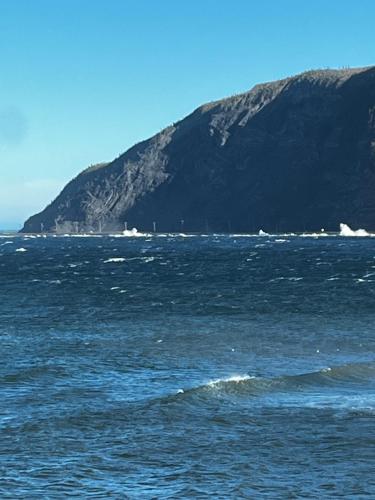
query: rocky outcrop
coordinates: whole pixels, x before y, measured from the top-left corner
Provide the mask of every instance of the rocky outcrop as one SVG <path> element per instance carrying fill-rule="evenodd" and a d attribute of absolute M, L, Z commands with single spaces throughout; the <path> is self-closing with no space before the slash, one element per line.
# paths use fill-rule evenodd
<path fill-rule="evenodd" d="M 353 226 L 375 230 L 375 67 L 359 69 L 310 71 L 284 80 L 258 85 L 248 92 L 201 106 L 190 115 L 147 140 L 136 145 L 110 163 L 93 166 L 77 176 L 45 210 L 26 221 L 23 232 L 40 232 L 42 223 L 45 230 L 53 232 L 122 230 L 126 220 L 129 227 L 135 226 L 140 230 L 152 230 L 154 221 L 158 231 L 221 231 L 252 232 L 261 228 L 270 231 L 336 230 L 342 220 Z"/>

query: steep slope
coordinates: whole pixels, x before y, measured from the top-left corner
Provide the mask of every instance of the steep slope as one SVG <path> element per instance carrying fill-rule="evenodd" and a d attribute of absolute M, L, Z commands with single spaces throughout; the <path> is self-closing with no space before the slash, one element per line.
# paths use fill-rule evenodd
<path fill-rule="evenodd" d="M 271 231 L 290 231 L 326 229 L 337 230 L 340 221 L 375 230 L 375 67 L 358 69 L 310 71 L 297 76 L 256 86 L 248 92 L 202 106 L 184 119 L 149 139 L 136 145 L 110 163 L 87 169 L 68 184 L 52 204 L 24 224 L 23 232 L 39 232 L 42 224 L 47 231 L 106 231 L 123 229 L 125 221 L 141 230 L 151 230 L 155 220 L 158 231 L 255 231 L 261 228 Z"/>

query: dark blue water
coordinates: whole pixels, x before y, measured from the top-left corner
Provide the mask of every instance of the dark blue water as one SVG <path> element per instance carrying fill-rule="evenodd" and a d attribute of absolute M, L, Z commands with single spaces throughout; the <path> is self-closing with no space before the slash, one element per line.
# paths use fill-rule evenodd
<path fill-rule="evenodd" d="M 0 237 L 0 498 L 107 498 L 375 498 L 375 238 L 311 237 L 238 237 L 234 236 L 125 238 L 105 237 L 55 237 L 33 238 Z"/>

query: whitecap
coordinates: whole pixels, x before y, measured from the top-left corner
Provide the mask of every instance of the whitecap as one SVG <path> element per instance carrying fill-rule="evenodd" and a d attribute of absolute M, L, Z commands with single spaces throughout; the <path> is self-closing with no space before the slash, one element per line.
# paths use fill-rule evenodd
<path fill-rule="evenodd" d="M 19 252 L 25 252 L 28 250 L 22 247 L 19 248 L 18 248 L 14 251 Z"/>
<path fill-rule="evenodd" d="M 317 232 L 313 232 L 311 233 L 303 233 L 298 236 L 303 237 L 312 238 L 325 237 L 330 236 L 330 235 L 324 232 L 316 233 Z M 331 236 L 335 236 L 333 235 L 331 234 Z"/>
<path fill-rule="evenodd" d="M 85 238 L 101 238 L 104 236 L 100 234 L 77 233 L 73 233 L 71 234 L 66 234 L 62 236 L 66 237 Z"/>
<path fill-rule="evenodd" d="M 143 261 L 146 263 L 151 262 L 155 260 L 155 257 L 151 256 L 152 257 L 147 257 L 143 258 Z"/>
<path fill-rule="evenodd" d="M 327 367 L 323 368 L 319 371 L 322 373 L 327 373 L 332 371 L 332 368 L 330 367 Z"/>
<path fill-rule="evenodd" d="M 149 237 L 153 235 L 149 233 L 143 233 L 138 231 L 137 228 L 133 228 L 130 230 L 125 230 L 120 233 L 112 234 L 108 235 L 111 237 L 117 238 L 122 237 Z"/>
<path fill-rule="evenodd" d="M 228 237 L 231 238 L 236 238 L 249 237 L 253 237 L 256 235 L 252 234 L 248 234 L 243 233 L 239 234 L 229 234 Z"/>
<path fill-rule="evenodd" d="M 210 381 L 206 384 L 207 386 L 212 387 L 222 383 L 226 383 L 231 382 L 238 383 L 255 378 L 248 375 L 235 375 L 227 378 L 217 379 Z"/>
<path fill-rule="evenodd" d="M 340 223 L 340 236 L 358 236 L 360 237 L 369 236 L 369 233 L 365 230 L 363 229 L 353 230 L 347 225 L 348 224 Z"/>
<path fill-rule="evenodd" d="M 114 258 L 110 258 L 104 261 L 104 263 L 116 263 L 125 262 L 126 260 L 125 258 L 117 257 L 112 257 Z"/>

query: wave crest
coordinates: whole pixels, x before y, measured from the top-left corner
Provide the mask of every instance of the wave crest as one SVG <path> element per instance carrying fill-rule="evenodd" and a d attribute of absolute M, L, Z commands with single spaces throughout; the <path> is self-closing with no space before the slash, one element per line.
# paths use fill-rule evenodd
<path fill-rule="evenodd" d="M 375 362 L 371 363 L 364 363 L 350 364 L 333 367 L 327 367 L 315 372 L 311 372 L 293 375 L 284 375 L 270 378 L 247 375 L 238 375 L 225 378 L 212 380 L 199 386 L 188 389 L 179 389 L 178 395 L 196 394 L 203 395 L 211 394 L 247 396 L 259 396 L 263 394 L 275 392 L 294 392 L 312 389 L 336 388 L 345 387 L 359 387 L 375 381 Z"/>

